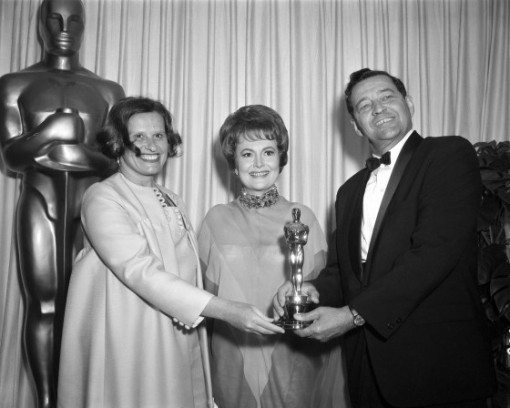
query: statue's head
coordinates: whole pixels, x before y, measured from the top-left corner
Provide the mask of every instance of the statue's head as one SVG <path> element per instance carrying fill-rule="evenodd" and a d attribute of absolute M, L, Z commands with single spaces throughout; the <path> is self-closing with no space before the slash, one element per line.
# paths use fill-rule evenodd
<path fill-rule="evenodd" d="M 84 15 L 84 8 L 81 0 L 44 0 L 41 6 L 39 30 L 44 46 L 46 52 L 57 55 L 64 56 L 71 56 L 77 53 L 80 48 L 83 37 L 85 16 Z"/>
<path fill-rule="evenodd" d="M 304 245 L 308 242 L 309 227 L 300 221 L 301 211 L 298 207 L 292 209 L 293 221 L 287 223 L 284 227 L 284 233 L 286 241 L 289 246 L 294 245 Z"/>

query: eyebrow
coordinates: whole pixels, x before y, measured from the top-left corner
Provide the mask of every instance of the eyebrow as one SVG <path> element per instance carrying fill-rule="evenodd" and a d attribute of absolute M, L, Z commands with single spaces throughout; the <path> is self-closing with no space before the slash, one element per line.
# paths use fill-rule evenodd
<path fill-rule="evenodd" d="M 385 88 L 376 92 L 379 94 L 381 93 L 388 92 L 395 93 L 395 90 L 391 88 Z"/>
<path fill-rule="evenodd" d="M 387 92 L 390 92 L 394 94 L 396 93 L 394 89 L 390 88 L 384 88 L 380 90 L 375 91 L 377 92 L 375 93 L 380 94 Z M 358 101 L 354 106 L 357 108 L 362 102 L 369 99 L 368 97 L 364 97 Z"/>

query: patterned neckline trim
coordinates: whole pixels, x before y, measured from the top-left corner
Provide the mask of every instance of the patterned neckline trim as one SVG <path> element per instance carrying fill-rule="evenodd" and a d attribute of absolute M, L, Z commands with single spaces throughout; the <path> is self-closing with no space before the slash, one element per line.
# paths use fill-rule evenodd
<path fill-rule="evenodd" d="M 249 194 L 247 193 L 245 188 L 243 186 L 239 200 L 240 204 L 245 208 L 250 209 L 259 208 L 270 207 L 274 205 L 278 202 L 280 197 L 277 189 L 276 185 L 272 185 L 270 189 L 260 196 Z"/>

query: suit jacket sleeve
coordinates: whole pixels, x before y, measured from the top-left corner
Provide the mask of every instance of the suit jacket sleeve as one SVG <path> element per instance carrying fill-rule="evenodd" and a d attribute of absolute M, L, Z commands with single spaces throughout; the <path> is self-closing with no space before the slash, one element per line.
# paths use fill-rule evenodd
<path fill-rule="evenodd" d="M 319 293 L 319 301 L 321 306 L 338 307 L 344 304 L 343 300 L 340 275 L 336 248 L 337 230 L 332 235 L 328 246 L 327 261 L 326 266 L 320 273 L 317 278 L 309 281 L 311 283 L 315 286 Z"/>

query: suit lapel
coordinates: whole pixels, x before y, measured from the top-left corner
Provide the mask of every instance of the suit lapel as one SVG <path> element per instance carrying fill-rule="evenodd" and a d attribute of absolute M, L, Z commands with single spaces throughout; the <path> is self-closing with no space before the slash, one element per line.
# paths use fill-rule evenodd
<path fill-rule="evenodd" d="M 346 211 L 345 213 L 348 218 L 341 225 L 350 225 L 347 233 L 349 245 L 349 254 L 352 266 L 355 270 L 355 274 L 358 278 L 362 276 L 361 251 L 361 228 L 363 203 L 363 199 L 366 186 L 371 173 L 366 169 L 364 169 L 359 182 L 357 184 L 357 189 L 353 195 L 352 206 L 350 211 Z"/>
<path fill-rule="evenodd" d="M 370 271 L 371 267 L 372 255 L 373 248 L 380 232 L 381 226 L 387 211 L 388 207 L 401 180 L 407 166 L 416 148 L 421 142 L 423 139 L 417 132 L 413 132 L 403 147 L 399 155 L 383 197 L 375 223 L 367 257 L 366 271 Z M 368 272 L 363 278 L 365 282 L 368 276 Z"/>

